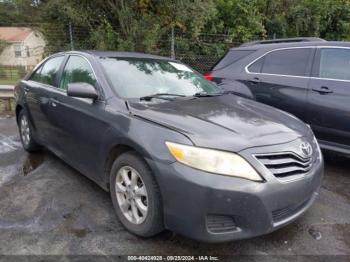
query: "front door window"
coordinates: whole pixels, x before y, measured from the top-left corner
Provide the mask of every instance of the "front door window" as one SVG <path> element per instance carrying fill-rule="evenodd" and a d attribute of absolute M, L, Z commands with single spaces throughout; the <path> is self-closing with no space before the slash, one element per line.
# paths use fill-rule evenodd
<path fill-rule="evenodd" d="M 60 83 L 60 88 L 66 90 L 69 83 L 78 83 L 78 82 L 91 84 L 93 86 L 97 85 L 96 84 L 96 79 L 94 75 L 93 71 L 90 65 L 86 59 L 82 57 L 78 56 L 70 56 L 66 65 L 65 66 Z"/>

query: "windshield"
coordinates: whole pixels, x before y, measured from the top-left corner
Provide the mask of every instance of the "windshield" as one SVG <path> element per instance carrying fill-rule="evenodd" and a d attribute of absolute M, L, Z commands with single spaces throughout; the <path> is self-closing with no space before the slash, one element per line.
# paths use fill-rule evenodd
<path fill-rule="evenodd" d="M 192 96 L 198 93 L 216 94 L 220 91 L 217 86 L 203 78 L 202 76 L 183 64 L 171 61 L 150 59 L 130 58 L 101 58 L 100 60 L 107 75 L 107 76 L 118 95 L 124 98 L 140 98 L 157 94 L 167 94 L 175 96 Z"/>

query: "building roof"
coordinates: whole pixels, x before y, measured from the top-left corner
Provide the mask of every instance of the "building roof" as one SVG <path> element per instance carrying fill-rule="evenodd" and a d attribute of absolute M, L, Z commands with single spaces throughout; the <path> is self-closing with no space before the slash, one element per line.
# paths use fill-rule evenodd
<path fill-rule="evenodd" d="M 19 42 L 23 41 L 28 37 L 31 32 L 32 34 L 32 30 L 31 28 L 23 27 L 0 27 L 0 40 L 3 40 L 7 42 Z"/>

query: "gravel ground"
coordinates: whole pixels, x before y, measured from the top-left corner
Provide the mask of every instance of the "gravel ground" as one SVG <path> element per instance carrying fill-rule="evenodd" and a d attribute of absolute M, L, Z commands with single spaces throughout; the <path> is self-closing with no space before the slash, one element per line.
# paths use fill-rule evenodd
<path fill-rule="evenodd" d="M 20 145 L 14 118 L 0 117 L 0 255 L 19 255 L 23 254 L 40 255 L 114 255 L 211 255 L 215 256 L 236 255 L 258 255 L 262 258 L 272 258 L 264 255 L 282 256 L 284 261 L 295 261 L 295 255 L 308 255 L 312 258 L 319 258 L 323 255 L 336 255 L 337 260 L 350 261 L 350 172 L 350 163 L 349 159 L 326 154 L 326 172 L 318 200 L 304 216 L 292 224 L 268 235 L 247 240 L 218 244 L 208 244 L 195 241 L 167 232 L 150 239 L 142 239 L 128 233 L 118 221 L 112 207 L 109 195 L 92 182 L 48 152 L 32 155 L 25 153 Z"/>

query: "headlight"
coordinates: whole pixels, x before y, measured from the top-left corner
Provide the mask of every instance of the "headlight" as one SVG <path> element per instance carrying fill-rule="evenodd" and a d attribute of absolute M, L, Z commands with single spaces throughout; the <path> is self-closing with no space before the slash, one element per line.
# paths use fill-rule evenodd
<path fill-rule="evenodd" d="M 223 175 L 231 176 L 240 177 L 255 181 L 262 181 L 261 177 L 245 159 L 236 154 L 227 152 L 209 149 L 202 148 L 174 143 L 170 142 L 165 142 L 170 152 L 177 161 L 184 164 L 194 168 L 213 173 Z"/>

